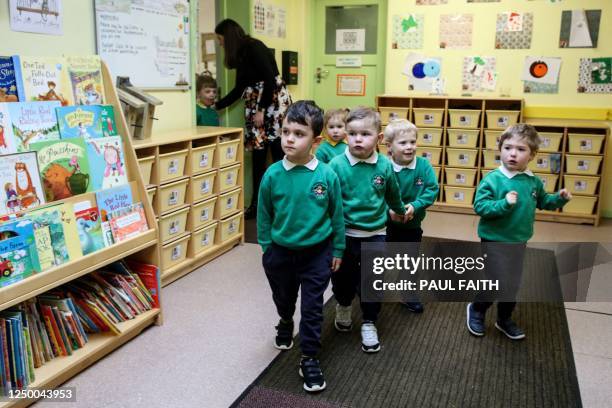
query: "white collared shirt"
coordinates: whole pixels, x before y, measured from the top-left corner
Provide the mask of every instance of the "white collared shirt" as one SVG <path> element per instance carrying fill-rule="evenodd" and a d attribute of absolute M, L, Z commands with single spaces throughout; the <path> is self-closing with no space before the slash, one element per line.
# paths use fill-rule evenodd
<path fill-rule="evenodd" d="M 523 174 L 523 173 L 529 176 L 533 177 L 535 175 L 530 171 L 532 170 L 526 169 L 526 170 L 522 172 L 518 171 L 511 171 L 506 168 L 502 165 L 501 166 L 500 164 L 499 169 L 503 175 L 504 174 L 507 178 L 511 179 L 518 174 Z"/>
<path fill-rule="evenodd" d="M 285 170 L 288 171 L 299 165 L 289 161 L 286 155 L 285 155 L 282 160 L 282 164 Z M 312 171 L 314 171 L 317 167 L 319 163 L 318 159 L 314 156 L 313 157 L 309 162 L 304 165 L 302 165 Z"/>
<path fill-rule="evenodd" d="M 415 156 L 411 162 L 407 165 L 401 165 L 396 163 L 393 159 L 394 158 L 390 158 L 391 160 L 394 171 L 398 173 L 402 171 L 401 170 L 406 168 L 407 169 L 414 170 L 416 167 L 417 161 L 417 157 Z"/>
<path fill-rule="evenodd" d="M 378 159 L 378 154 L 375 150 L 373 153 L 369 158 L 365 159 L 361 159 L 354 156 L 350 153 L 348 148 L 346 149 L 345 150 L 345 154 L 348 159 L 351 166 L 353 166 L 360 162 L 364 162 L 370 164 L 376 164 Z"/>

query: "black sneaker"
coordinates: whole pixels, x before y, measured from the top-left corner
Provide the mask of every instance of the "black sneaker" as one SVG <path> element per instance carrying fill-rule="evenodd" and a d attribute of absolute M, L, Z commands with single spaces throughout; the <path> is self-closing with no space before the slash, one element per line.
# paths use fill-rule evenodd
<path fill-rule="evenodd" d="M 308 392 L 318 392 L 324 390 L 326 387 L 326 383 L 318 361 L 316 358 L 303 356 L 300 362 L 299 374 L 304 380 L 303 388 Z"/>
<path fill-rule="evenodd" d="M 474 310 L 472 302 L 467 305 L 467 327 L 470 333 L 474 335 L 479 337 L 484 336 L 485 332 L 484 322 L 485 318 L 485 314 Z"/>
<path fill-rule="evenodd" d="M 423 313 L 424 309 L 424 308 L 421 302 L 403 302 L 402 305 L 406 307 L 410 312 L 417 313 Z"/>
<path fill-rule="evenodd" d="M 498 320 L 495 324 L 495 327 L 499 330 L 509 338 L 513 340 L 520 340 L 525 338 L 525 334 L 522 329 L 518 326 L 516 324 L 512 319 L 509 318 L 502 321 Z"/>
<path fill-rule="evenodd" d="M 280 350 L 290 350 L 293 346 L 293 331 L 294 325 L 293 320 L 286 322 L 280 319 L 278 325 L 276 326 L 277 334 L 275 338 L 274 347 Z"/>

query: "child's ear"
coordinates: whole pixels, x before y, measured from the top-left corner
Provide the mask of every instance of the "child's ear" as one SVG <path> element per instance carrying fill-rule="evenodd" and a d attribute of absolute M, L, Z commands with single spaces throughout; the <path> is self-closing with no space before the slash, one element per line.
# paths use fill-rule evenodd
<path fill-rule="evenodd" d="M 322 142 L 323 138 L 323 136 L 321 135 L 317 136 L 315 136 L 313 141 L 313 145 L 318 145 Z"/>
<path fill-rule="evenodd" d="M 383 140 L 384 135 L 382 131 L 378 134 L 377 140 L 377 144 L 381 144 L 381 143 Z"/>

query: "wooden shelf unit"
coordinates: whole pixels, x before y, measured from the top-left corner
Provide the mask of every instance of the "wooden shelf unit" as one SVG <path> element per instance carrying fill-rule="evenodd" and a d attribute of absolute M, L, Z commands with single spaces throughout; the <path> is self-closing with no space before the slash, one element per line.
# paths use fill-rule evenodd
<path fill-rule="evenodd" d="M 102 73 L 107 104 L 113 105 L 118 132 L 122 136 L 127 176 L 132 188 L 134 202 L 142 201 L 149 228 L 145 233 L 48 270 L 31 276 L 14 284 L 0 288 L 0 310 L 4 310 L 17 304 L 126 257 L 150 264 L 160 265 L 158 253 L 149 250 L 157 245 L 157 233 L 154 212 L 146 197 L 146 191 L 139 171 L 135 151 L 130 140 L 125 118 L 113 84 L 113 80 L 106 65 L 102 62 Z M 56 387 L 134 337 L 149 325 L 162 323 L 161 307 L 144 313 L 131 320 L 118 324 L 121 334 L 115 335 L 108 333 L 89 335 L 89 341 L 84 347 L 73 352 L 71 356 L 57 357 L 41 367 L 35 369 L 35 380 L 28 389 L 47 389 Z M 0 407 L 20 407 L 32 404 L 37 399 L 20 399 L 0 402 Z M 62 202 L 72 202 L 79 201 L 79 195 L 68 199 L 56 201 L 47 204 L 52 206 Z"/>
<path fill-rule="evenodd" d="M 596 193 L 591 195 L 597 200 L 592 214 L 571 213 L 565 210 L 549 211 L 539 211 L 535 214 L 537 220 L 598 225 L 601 211 L 599 198 L 604 187 L 605 161 L 610 129 L 608 123 L 593 121 L 577 121 L 542 119 L 527 120 L 523 116 L 524 100 L 508 98 L 437 97 L 412 97 L 385 95 L 379 95 L 376 101 L 385 127 L 390 113 L 396 113 L 398 117 L 409 119 L 419 127 L 419 138 L 427 129 L 441 132 L 440 143 L 429 145 L 441 149 L 439 162 L 431 164 L 440 171 L 440 196 L 429 210 L 470 214 L 475 214 L 472 207 L 473 200 L 457 206 L 445 192 L 445 187 L 455 187 L 457 183 L 452 182 L 446 178 L 446 169 L 476 169 L 476 175 L 472 184 L 466 185 L 467 191 L 473 191 L 483 176 L 484 172 L 497 166 L 485 166 L 485 153 L 498 148 L 486 145 L 486 133 L 497 132 L 504 129 L 494 123 L 490 124 L 487 115 L 487 110 L 500 111 L 518 111 L 518 122 L 526 122 L 534 125 L 539 132 L 549 132 L 562 134 L 560 147 L 557 152 L 540 153 L 544 155 L 558 153 L 560 158 L 558 178 L 552 191 L 558 191 L 564 183 L 564 176 L 568 175 L 566 159 L 569 149 L 569 134 L 598 134 L 605 135 L 603 145 L 600 152 L 596 154 L 589 153 L 585 154 L 602 158 L 602 163 L 596 176 L 600 178 Z M 450 114 L 453 109 L 480 111 L 477 126 L 473 122 L 471 127 L 479 132 L 476 146 L 472 148 L 478 152 L 474 166 L 458 166 L 449 164 L 449 149 L 464 149 L 458 146 L 452 147 L 449 143 L 449 130 L 465 128 L 451 122 Z M 434 112 L 442 112 L 441 121 L 430 126 L 415 123 L 415 116 L 424 109 L 430 109 Z M 418 147 L 422 150 L 426 145 L 419 140 Z M 535 172 L 545 175 L 550 173 L 536 169 Z M 385 148 L 381 145 L 380 150 L 384 152 Z"/>
<path fill-rule="evenodd" d="M 151 178 L 145 181 L 150 192 L 155 191 L 151 202 L 158 220 L 159 237 L 156 249 L 161 253 L 162 265 L 161 279 L 164 286 L 200 267 L 244 241 L 243 192 L 244 155 L 243 147 L 243 130 L 239 128 L 207 127 L 192 127 L 186 129 L 152 135 L 151 139 L 133 141 L 141 165 L 141 173 Z M 172 199 L 172 191 L 178 191 L 176 202 Z"/>

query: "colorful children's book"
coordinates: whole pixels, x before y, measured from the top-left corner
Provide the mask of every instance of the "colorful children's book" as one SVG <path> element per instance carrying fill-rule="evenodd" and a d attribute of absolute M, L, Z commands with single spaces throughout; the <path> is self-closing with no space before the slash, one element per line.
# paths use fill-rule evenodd
<path fill-rule="evenodd" d="M 48 202 L 59 200 L 87 192 L 91 192 L 93 186 L 91 181 L 90 170 L 85 140 L 77 138 L 63 140 L 33 143 L 30 148 L 38 153 L 37 155 L 41 177 L 45 191 L 45 197 Z"/>
<path fill-rule="evenodd" d="M 22 218 L 0 224 L 0 286 L 6 286 L 19 281 L 41 270 L 35 241 L 33 225 L 31 221 Z"/>
<path fill-rule="evenodd" d="M 133 203 L 132 193 L 130 185 L 126 184 L 126 185 L 119 186 L 96 192 L 96 201 L 103 221 L 108 221 L 108 214 L 131 206 Z"/>
<path fill-rule="evenodd" d="M 13 134 L 12 124 L 10 118 L 8 107 L 8 103 L 0 102 L 0 154 L 6 154 L 13 153 L 17 152 L 16 140 Z"/>
<path fill-rule="evenodd" d="M 18 97 L 13 58 L 9 56 L 0 56 L 0 102 L 18 102 Z"/>
<path fill-rule="evenodd" d="M 105 137 L 112 136 L 117 136 L 118 134 L 115 118 L 114 109 L 112 105 L 101 105 L 101 114 L 100 116 L 102 132 Z"/>
<path fill-rule="evenodd" d="M 91 207 L 80 211 L 74 213 L 75 214 L 77 229 L 83 255 L 89 254 L 104 248 L 104 244 L 100 222 L 100 219 L 97 207 Z"/>
<path fill-rule="evenodd" d="M 65 139 L 78 137 L 83 138 L 97 138 L 103 136 L 101 126 L 101 116 L 102 106 L 94 105 L 96 106 L 76 106 L 58 107 L 56 110 L 57 119 L 61 139 Z"/>
<path fill-rule="evenodd" d="M 105 99 L 103 82 L 102 78 L 100 57 L 97 55 L 91 55 L 87 56 L 72 56 L 66 57 L 68 73 L 74 96 L 74 103 L 77 105 L 95 105 L 104 104 Z"/>
<path fill-rule="evenodd" d="M 0 202 L 0 215 L 12 214 L 26 209 L 33 208 L 46 202 L 44 192 L 39 173 L 36 154 L 35 152 L 24 152 L 0 156 L 0 185 L 3 189 Z"/>
<path fill-rule="evenodd" d="M 136 236 L 148 230 L 148 226 L 142 203 L 138 202 L 131 205 L 131 206 L 108 214 L 109 221 L 113 235 L 114 242 L 120 242 Z"/>
<path fill-rule="evenodd" d="M 60 102 L 55 101 L 51 102 L 30 102 L 10 103 L 4 104 L 8 112 L 9 120 L 11 124 L 10 130 L 7 134 L 6 129 L 4 138 L 8 148 L 12 142 L 16 147 L 16 151 L 27 151 L 31 150 L 29 144 L 35 142 L 57 140 L 60 138 L 55 112 L 55 108 L 60 106 Z M 11 137 L 13 141 L 8 141 Z"/>
<path fill-rule="evenodd" d="M 90 165 L 92 190 L 97 191 L 102 189 L 106 189 L 121 185 L 125 185 L 128 182 L 124 157 L 121 137 L 117 136 L 107 137 L 87 140 L 87 152 Z"/>
<path fill-rule="evenodd" d="M 72 105 L 74 100 L 72 88 L 70 85 L 65 59 L 62 57 L 42 57 L 20 56 L 13 56 L 18 94 L 21 102 L 32 101 L 59 101 L 62 106 Z"/>
<path fill-rule="evenodd" d="M 64 231 L 64 226 L 62 220 L 62 213 L 59 206 L 52 206 L 34 210 L 27 213 L 27 218 L 34 222 L 35 236 L 41 231 L 48 230 L 53 256 L 53 266 L 57 266 L 70 261 L 70 253 Z M 45 269 L 41 258 L 41 267 L 44 271 Z M 39 250 L 39 258 L 40 256 L 40 248 Z"/>

